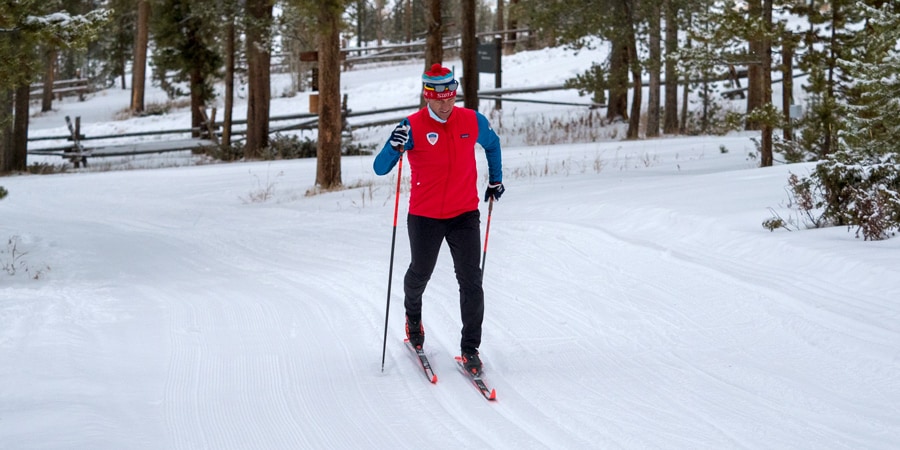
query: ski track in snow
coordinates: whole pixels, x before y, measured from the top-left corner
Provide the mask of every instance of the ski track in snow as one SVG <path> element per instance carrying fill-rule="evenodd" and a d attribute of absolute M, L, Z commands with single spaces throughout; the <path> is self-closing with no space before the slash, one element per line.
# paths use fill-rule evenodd
<path fill-rule="evenodd" d="M 665 197 L 651 202 L 640 192 L 666 189 L 656 178 L 623 185 L 615 176 L 572 175 L 569 190 L 586 182 L 603 184 L 589 202 L 603 205 L 572 220 L 572 203 L 532 195 L 552 187 L 558 177 L 510 184 L 510 192 L 495 207 L 485 272 L 486 316 L 483 352 L 488 383 L 498 391 L 498 402 L 487 403 L 455 366 L 460 327 L 456 283 L 446 246 L 425 296 L 426 350 L 440 382 L 430 385 L 403 345 L 402 277 L 409 259 L 403 209 L 398 230 L 385 372 L 380 365 L 393 200 L 391 177 L 376 179 L 374 187 L 303 197 L 313 167 L 309 161 L 140 172 L 146 184 L 123 183 L 129 173 L 77 174 L 90 207 L 68 205 L 47 193 L 66 185 L 64 177 L 10 179 L 9 188 L 25 195 L 6 199 L 18 222 L 35 224 L 27 239 L 56 268 L 42 288 L 4 287 L 17 301 L 4 303 L 0 347 L 13 363 L 0 371 L 29 371 L 40 383 L 28 389 L 3 388 L 0 433 L 14 447 L 47 447 L 221 449 L 438 447 L 551 448 L 891 448 L 899 428 L 897 403 L 900 369 L 892 291 L 850 302 L 853 292 L 883 269 L 839 283 L 820 277 L 786 246 L 784 255 L 765 256 L 745 244 L 754 241 L 735 231 L 722 232 L 715 219 L 665 207 Z M 283 173 L 272 202 L 242 202 L 256 173 Z M 52 361 L 39 355 L 46 346 L 65 346 L 65 357 Z M 367 173 L 370 159 L 348 159 L 347 172 Z M 44 200 L 39 206 L 16 208 L 31 194 Z M 68 230 L 89 230 L 103 239 L 81 239 Z M 35 438 L 47 425 L 60 427 L 53 437 Z M 773 262 L 783 261 L 797 269 L 788 275 Z M 513 155 L 507 168 L 523 167 Z M 628 188 L 637 200 L 618 197 Z"/>
<path fill-rule="evenodd" d="M 497 250 L 510 260 L 507 269 L 514 273 L 519 262 L 529 279 L 510 279 L 528 294 L 515 299 L 517 315 L 507 322 L 518 324 L 522 331 L 512 330 L 501 341 L 513 343 L 515 352 L 505 348 L 503 354 L 527 355 L 545 364 L 534 369 L 538 374 L 554 370 L 571 375 L 575 383 L 551 394 L 578 399 L 580 405 L 605 405 L 575 416 L 586 421 L 569 421 L 568 435 L 605 429 L 618 436 L 639 424 L 660 423 L 659 433 L 635 437 L 627 446 L 692 447 L 717 442 L 727 447 L 770 445 L 777 447 L 829 446 L 837 442 L 861 446 L 841 426 L 862 427 L 875 434 L 893 423 L 897 408 L 888 406 L 877 421 L 840 410 L 859 400 L 841 394 L 851 384 L 854 392 L 865 392 L 867 401 L 876 402 L 885 393 L 879 390 L 896 379 L 897 359 L 887 366 L 858 351 L 881 347 L 889 361 L 892 348 L 887 340 L 842 339 L 857 345 L 853 349 L 828 346 L 836 319 L 830 315 L 822 321 L 793 296 L 822 296 L 820 289 L 788 295 L 749 284 L 718 268 L 683 261 L 658 247 L 635 245 L 594 227 L 574 227 L 567 223 L 526 221 L 521 234 L 547 236 L 524 247 L 520 244 Z M 773 442 L 757 424 L 772 422 L 793 432 Z M 594 265 L 594 277 L 565 280 L 565 274 L 586 274 L 583 265 Z M 496 239 L 498 248 L 506 235 L 514 235 L 518 224 L 507 224 Z M 531 394 L 548 392 L 527 383 L 519 388 Z M 584 435 L 585 442 L 604 442 L 603 435 Z M 532 398 L 536 409 L 547 412 L 549 407 Z M 689 426 L 691 431 L 666 428 L 666 424 Z M 755 436 L 758 440 L 746 442 L 733 436 Z M 811 413 L 818 419 L 814 424 L 803 418 Z M 610 368 L 608 373 L 596 373 L 597 366 Z M 621 398 L 643 400 L 617 404 Z M 535 338 L 535 330 L 542 330 L 547 336 Z M 585 355 L 603 358 L 601 365 Z M 743 430 L 738 434 L 722 422 Z M 709 315 L 696 317 L 696 311 L 707 311 Z M 815 397 L 806 392 L 812 383 Z M 654 379 L 638 378 L 652 373 Z M 831 422 L 833 429 L 820 425 Z"/>

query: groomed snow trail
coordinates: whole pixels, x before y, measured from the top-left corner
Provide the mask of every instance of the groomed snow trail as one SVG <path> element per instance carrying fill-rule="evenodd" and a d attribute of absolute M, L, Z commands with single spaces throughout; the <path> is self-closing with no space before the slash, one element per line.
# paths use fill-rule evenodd
<path fill-rule="evenodd" d="M 896 284 L 852 303 L 849 294 L 888 272 L 893 256 L 869 266 L 827 248 L 806 247 L 792 235 L 729 227 L 727 218 L 747 208 L 696 204 L 673 193 L 701 189 L 710 179 L 734 188 L 744 182 L 740 158 L 724 156 L 733 173 L 717 174 L 702 149 L 662 152 L 651 168 L 609 164 L 605 170 L 524 175 L 544 161 L 531 149 L 507 153 L 508 193 L 495 205 L 485 276 L 487 307 L 483 352 L 487 377 L 500 400 L 487 403 L 454 366 L 459 340 L 458 293 L 448 252 L 445 247 L 425 299 L 426 349 L 440 382 L 429 384 L 403 345 L 402 276 L 409 257 L 401 210 L 385 371 L 380 364 L 393 201 L 393 179 L 371 176 L 371 157 L 345 158 L 345 183 L 361 180 L 364 187 L 310 196 L 314 160 L 5 179 L 3 184 L 17 195 L 4 199 L 3 235 L 21 235 L 35 265 L 43 261 L 53 269 L 40 284 L 18 278 L 0 287 L 0 378 L 12 381 L 0 387 L 0 437 L 10 448 L 214 448 L 218 449 L 439 447 L 536 448 L 891 448 L 900 436 L 900 367 Z M 833 281 L 810 266 L 817 263 L 866 268 L 869 274 Z M 558 158 L 585 162 L 614 151 L 598 144 Z M 272 180 L 273 196 L 266 202 L 247 201 L 261 180 Z M 677 152 L 683 176 L 664 176 Z M 86 199 L 80 204 L 56 193 L 75 189 Z M 785 171 L 753 172 L 754 176 L 785 178 Z M 615 162 L 631 151 L 617 143 Z"/>

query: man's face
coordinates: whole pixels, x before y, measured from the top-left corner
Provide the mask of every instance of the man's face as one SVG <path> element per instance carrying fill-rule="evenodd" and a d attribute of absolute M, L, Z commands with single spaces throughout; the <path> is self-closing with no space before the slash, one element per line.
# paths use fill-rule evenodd
<path fill-rule="evenodd" d="M 426 103 L 437 116 L 443 120 L 448 120 L 455 103 L 456 97 L 455 95 L 447 99 L 425 99 Z"/>

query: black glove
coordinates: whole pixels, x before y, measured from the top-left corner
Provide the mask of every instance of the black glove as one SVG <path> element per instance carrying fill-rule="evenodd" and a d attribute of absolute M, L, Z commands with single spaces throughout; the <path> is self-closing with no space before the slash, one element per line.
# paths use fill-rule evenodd
<path fill-rule="evenodd" d="M 494 183 L 496 182 L 490 182 L 485 192 L 484 201 L 487 202 L 491 197 L 495 200 L 499 200 L 501 196 L 505 191 L 505 189 L 502 182 Z"/>
<path fill-rule="evenodd" d="M 405 121 L 395 128 L 392 133 L 389 140 L 390 145 L 396 150 L 402 152 L 404 151 L 404 146 L 409 139 L 409 135 L 410 125 Z"/>

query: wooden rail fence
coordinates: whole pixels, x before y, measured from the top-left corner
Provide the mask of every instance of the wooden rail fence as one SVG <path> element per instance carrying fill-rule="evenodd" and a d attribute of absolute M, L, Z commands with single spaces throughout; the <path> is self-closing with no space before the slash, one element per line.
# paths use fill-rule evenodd
<path fill-rule="evenodd" d="M 85 94 L 91 92 L 91 88 L 89 80 L 85 78 L 75 78 L 77 79 L 58 80 L 53 82 L 53 87 L 52 92 L 56 98 L 61 100 L 63 96 L 73 95 L 77 95 L 79 100 L 83 101 Z M 43 83 L 34 83 L 30 85 L 30 100 L 35 100 L 42 97 L 44 87 Z"/>
<path fill-rule="evenodd" d="M 28 154 L 60 156 L 72 162 L 76 168 L 86 164 L 89 157 L 125 156 L 191 150 L 203 147 L 219 145 L 223 123 L 215 121 L 215 108 L 211 115 L 202 114 L 207 120 L 201 127 L 86 136 L 82 133 L 80 116 L 73 120 L 67 115 L 66 122 L 69 133 L 64 135 L 33 137 L 28 139 L 29 143 L 43 141 L 65 141 L 65 145 L 59 145 L 29 149 Z M 343 129 L 347 132 L 358 129 L 397 123 L 405 116 L 419 108 L 419 103 L 387 108 L 357 112 L 348 109 L 346 94 L 342 104 Z M 479 92 L 479 98 L 538 103 L 596 108 L 605 106 L 593 103 L 580 103 L 506 97 L 511 94 L 532 93 L 568 89 L 561 84 L 522 88 L 488 89 Z M 279 125 L 270 127 L 270 134 L 300 130 L 310 130 L 318 128 L 318 115 L 314 113 L 295 114 L 269 117 L 270 123 Z M 100 141 L 145 136 L 174 136 L 170 139 L 124 143 L 104 144 Z M 247 119 L 232 121 L 232 136 L 237 137 L 232 142 L 240 142 L 246 134 Z"/>

